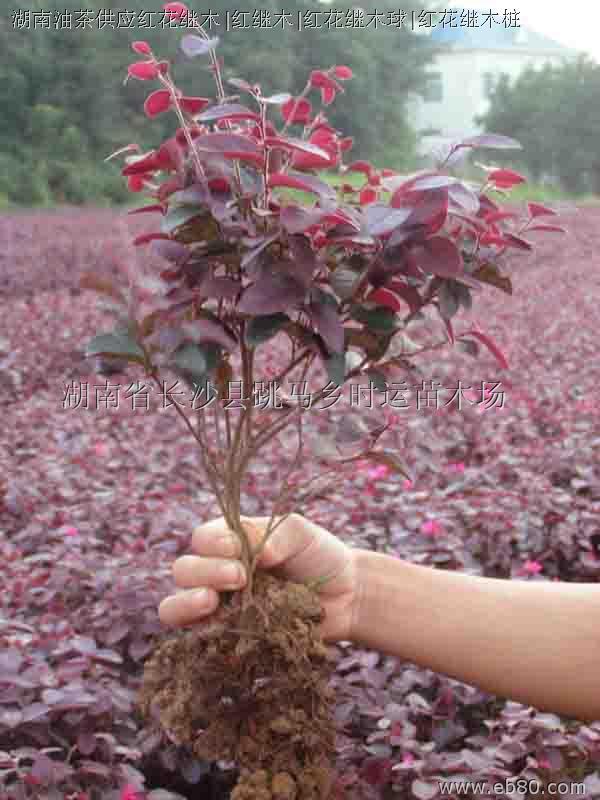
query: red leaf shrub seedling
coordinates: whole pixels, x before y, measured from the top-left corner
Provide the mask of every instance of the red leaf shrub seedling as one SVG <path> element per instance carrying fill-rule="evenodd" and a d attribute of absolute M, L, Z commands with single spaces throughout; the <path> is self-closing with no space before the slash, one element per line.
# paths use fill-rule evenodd
<path fill-rule="evenodd" d="M 255 571 L 260 551 L 284 519 L 339 481 L 342 470 L 364 460 L 380 465 L 377 477 L 391 470 L 411 476 L 399 455 L 382 445 L 386 432 L 398 434 L 398 414 L 366 415 L 371 424 L 342 421 L 333 441 L 322 440 L 318 475 L 332 479 L 315 490 L 305 450 L 304 424 L 307 411 L 350 382 L 365 379 L 382 394 L 393 374 L 412 371 L 408 328 L 420 320 L 443 326 L 444 336 L 424 351 L 474 338 L 489 349 L 504 369 L 509 363 L 491 338 L 476 327 L 455 331 L 450 319 L 472 305 L 472 295 L 485 285 L 513 291 L 501 261 L 507 251 L 532 249 L 521 235 L 545 209 L 530 205 L 528 218 L 520 223 L 485 194 L 486 188 L 507 190 L 524 179 L 509 169 L 492 169 L 483 188 L 443 173 L 447 162 L 462 148 L 519 148 L 515 140 L 491 133 L 458 140 L 438 168 L 404 176 L 362 160 L 346 161 L 353 142 L 330 124 L 322 109 L 346 92 L 353 71 L 346 64 L 312 70 L 302 92 L 263 96 L 260 86 L 239 78 L 226 83 L 217 54 L 219 39 L 210 38 L 182 3 L 169 3 L 163 8 L 170 19 L 187 21 L 181 48 L 188 58 L 208 59 L 216 84 L 216 100 L 187 96 L 176 87 L 168 61 L 159 61 L 144 41 L 133 43 L 134 51 L 148 58 L 130 65 L 128 75 L 158 84 L 143 104 L 148 119 L 171 112 L 179 125 L 171 138 L 149 153 L 125 155 L 124 176 L 133 192 L 145 191 L 159 215 L 159 226 L 134 238 L 136 248 L 149 247 L 166 262 L 161 273 L 138 276 L 122 306 L 117 327 L 92 339 L 87 354 L 138 363 L 157 387 L 166 370 L 175 373 L 193 395 L 192 414 L 174 404 L 185 430 L 194 438 L 205 474 L 223 515 L 241 545 L 248 585 L 220 608 L 210 629 L 167 636 L 146 662 L 139 708 L 201 759 L 235 761 L 243 772 L 232 798 L 326 798 L 331 790 L 335 730 L 330 659 L 316 629 L 324 613 L 312 588 L 284 582 Z M 252 549 L 244 523 L 242 503 L 245 483 L 264 448 L 291 434 L 294 448 L 280 484 L 262 545 Z M 310 386 L 310 408 L 288 396 L 285 404 L 264 402 L 265 383 L 275 398 L 284 378 Z M 367 779 L 379 785 L 390 778 L 389 764 L 370 763 Z M 266 369 L 263 345 L 276 339 L 282 343 L 275 368 Z M 429 536 L 440 536 L 444 525 L 433 519 L 422 528 Z"/>

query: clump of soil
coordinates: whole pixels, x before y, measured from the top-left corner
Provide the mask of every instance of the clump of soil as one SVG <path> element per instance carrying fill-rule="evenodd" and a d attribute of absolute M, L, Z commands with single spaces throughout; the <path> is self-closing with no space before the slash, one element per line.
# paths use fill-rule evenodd
<path fill-rule="evenodd" d="M 232 800 L 326 800 L 333 784 L 332 764 L 335 751 L 334 696 L 328 683 L 334 668 L 330 652 L 322 641 L 317 627 L 324 613 L 316 593 L 302 585 L 283 581 L 264 572 L 256 572 L 252 597 L 244 608 L 241 592 L 234 593 L 214 614 L 210 624 L 178 632 L 165 638 L 146 662 L 139 703 L 142 714 L 154 719 L 180 743 L 186 745 L 199 759 L 236 761 L 241 777 L 231 796 Z"/>

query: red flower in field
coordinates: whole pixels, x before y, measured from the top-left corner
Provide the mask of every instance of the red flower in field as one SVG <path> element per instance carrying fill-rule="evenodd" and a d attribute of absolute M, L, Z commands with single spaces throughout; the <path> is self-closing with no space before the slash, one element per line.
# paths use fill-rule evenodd
<path fill-rule="evenodd" d="M 372 480 L 386 479 L 391 471 L 387 465 L 382 464 L 374 467 L 369 468 L 367 471 L 367 476 Z"/>
<path fill-rule="evenodd" d="M 438 520 L 430 519 L 422 523 L 421 528 L 421 532 L 426 535 L 434 538 L 444 533 L 445 531 L 443 526 Z"/>
<path fill-rule="evenodd" d="M 120 800 L 142 800 L 142 797 L 136 788 L 130 784 L 127 784 L 121 791 Z"/>
<path fill-rule="evenodd" d="M 520 569 L 518 574 L 525 575 L 535 575 L 540 573 L 543 569 L 543 565 L 539 561 L 533 560 L 526 560 Z"/>

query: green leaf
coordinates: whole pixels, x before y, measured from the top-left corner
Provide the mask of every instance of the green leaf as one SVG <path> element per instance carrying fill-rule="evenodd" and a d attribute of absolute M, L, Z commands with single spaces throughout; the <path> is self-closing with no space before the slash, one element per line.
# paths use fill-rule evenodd
<path fill-rule="evenodd" d="M 351 316 L 358 321 L 366 325 L 368 329 L 375 332 L 388 333 L 392 332 L 395 328 L 397 319 L 395 312 L 385 308 L 368 309 L 361 306 L 352 306 Z"/>
<path fill-rule="evenodd" d="M 184 345 L 176 351 L 173 360 L 174 365 L 178 368 L 194 375 L 205 375 L 208 370 L 208 363 L 202 347 L 196 344 L 190 343 Z"/>
<path fill-rule="evenodd" d="M 284 326 L 291 320 L 285 313 L 278 312 L 271 314 L 257 316 L 251 319 L 247 325 L 245 334 L 247 343 L 251 346 L 256 346 L 265 342 L 277 333 Z"/>
<path fill-rule="evenodd" d="M 313 302 L 314 304 L 323 303 L 327 304 L 337 310 L 338 308 L 338 300 L 330 292 L 326 292 L 316 287 L 312 289 Z"/>
<path fill-rule="evenodd" d="M 87 356 L 94 356 L 98 355 L 115 357 L 144 364 L 144 352 L 132 336 L 129 330 L 118 330 L 111 333 L 100 334 L 93 338 L 87 345 L 85 351 Z"/>
<path fill-rule="evenodd" d="M 358 282 L 360 281 L 361 276 L 348 268 L 338 267 L 330 276 L 330 285 L 341 300 L 346 300 L 352 297 Z"/>
<path fill-rule="evenodd" d="M 467 311 L 471 310 L 472 306 L 472 297 L 471 290 L 464 284 L 460 282 L 456 282 L 457 295 L 459 302 L 463 307 Z"/>
<path fill-rule="evenodd" d="M 386 391 L 388 387 L 387 382 L 385 376 L 381 371 L 374 369 L 369 369 L 365 373 L 373 384 L 376 390 L 382 392 Z"/>
<path fill-rule="evenodd" d="M 439 304 L 439 312 L 443 319 L 449 321 L 455 316 L 459 309 L 460 305 L 460 298 L 459 294 L 460 290 L 456 289 L 458 285 L 456 281 L 448 280 L 443 280 L 440 284 L 437 296 Z"/>
<path fill-rule="evenodd" d="M 198 216 L 203 216 L 206 212 L 202 209 L 200 209 L 196 206 L 187 206 L 176 206 L 168 211 L 161 221 L 161 232 L 165 234 L 170 234 L 178 228 Z"/>
<path fill-rule="evenodd" d="M 83 275 L 80 281 L 80 287 L 90 289 L 110 297 L 120 304 L 126 304 L 126 300 L 118 287 L 109 280 L 92 272 L 88 272 Z"/>
<path fill-rule="evenodd" d="M 509 276 L 502 274 L 496 265 L 490 262 L 486 262 L 472 273 L 472 277 L 482 282 L 500 289 L 511 296 L 513 292 L 511 280 Z"/>
<path fill-rule="evenodd" d="M 324 365 L 328 376 L 331 381 L 338 386 L 340 386 L 344 383 L 345 377 L 345 363 L 346 361 L 344 353 L 334 353 L 323 360 Z"/>
<path fill-rule="evenodd" d="M 478 357 L 480 349 L 478 343 L 474 341 L 466 339 L 461 340 L 457 340 L 456 345 L 459 349 L 463 351 L 472 357 Z"/>
<path fill-rule="evenodd" d="M 216 342 L 204 342 L 201 344 L 187 343 L 181 346 L 175 353 L 172 360 L 173 367 L 179 372 L 181 376 L 192 389 L 203 388 L 207 391 L 211 373 L 216 369 L 221 359 L 222 349 Z"/>

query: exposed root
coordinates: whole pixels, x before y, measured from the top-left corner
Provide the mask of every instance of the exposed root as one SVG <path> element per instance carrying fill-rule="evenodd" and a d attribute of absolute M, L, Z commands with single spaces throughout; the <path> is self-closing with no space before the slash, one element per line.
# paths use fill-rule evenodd
<path fill-rule="evenodd" d="M 240 780 L 233 791 L 231 800 L 325 800 L 329 795 L 333 778 L 331 767 L 335 751 L 335 729 L 332 710 L 334 696 L 328 684 L 333 670 L 330 654 L 320 638 L 317 627 L 324 615 L 317 595 L 302 585 L 285 582 L 263 572 L 255 574 L 254 592 L 248 607 L 242 610 L 241 592 L 233 595 L 230 604 L 220 606 L 211 625 L 178 632 L 165 639 L 146 662 L 139 704 L 143 715 L 155 718 L 180 744 L 186 744 L 199 759 L 235 761 L 240 769 Z"/>

